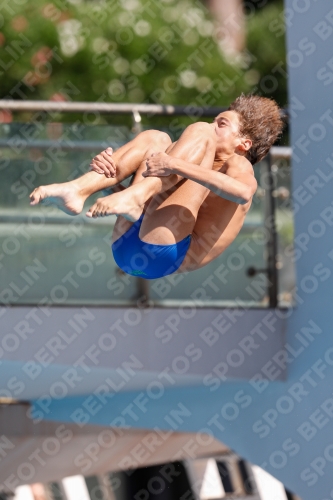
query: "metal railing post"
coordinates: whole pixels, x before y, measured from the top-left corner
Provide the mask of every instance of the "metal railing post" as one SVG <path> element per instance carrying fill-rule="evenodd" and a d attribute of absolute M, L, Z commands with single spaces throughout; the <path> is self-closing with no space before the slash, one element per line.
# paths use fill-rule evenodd
<path fill-rule="evenodd" d="M 148 281 L 140 277 L 136 277 L 136 283 L 137 299 L 140 303 L 143 308 L 149 301 L 149 294 L 150 290 Z M 137 110 L 133 109 L 132 114 L 132 130 L 135 136 L 137 136 L 143 130 L 142 123 L 141 115 Z"/>
<path fill-rule="evenodd" d="M 267 185 L 265 201 L 265 224 L 269 230 L 269 236 L 267 244 L 267 268 L 268 284 L 269 306 L 271 308 L 276 308 L 278 305 L 278 282 L 277 259 L 277 237 L 276 226 L 275 211 L 274 184 L 274 178 L 272 168 L 272 154 L 270 152 L 267 158 Z"/>
<path fill-rule="evenodd" d="M 142 133 L 142 121 L 140 113 L 136 110 L 133 110 L 132 113 L 132 130 L 136 137 L 141 131 Z"/>

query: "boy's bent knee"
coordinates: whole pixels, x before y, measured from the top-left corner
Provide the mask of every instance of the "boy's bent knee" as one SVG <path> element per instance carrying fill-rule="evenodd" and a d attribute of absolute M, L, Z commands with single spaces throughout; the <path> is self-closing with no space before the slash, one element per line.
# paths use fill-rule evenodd
<path fill-rule="evenodd" d="M 136 138 L 136 139 L 141 141 L 140 142 L 144 141 L 145 145 L 152 148 L 155 146 L 163 149 L 163 152 L 172 142 L 168 134 L 167 133 L 156 130 L 146 130 L 148 131 L 141 132 Z"/>
<path fill-rule="evenodd" d="M 215 146 L 216 140 L 215 134 L 213 129 L 210 124 L 203 122 L 197 122 L 187 127 L 180 138 L 178 142 L 182 144 L 184 143 L 198 144 L 205 146 L 203 147 Z"/>
<path fill-rule="evenodd" d="M 211 126 L 211 124 L 204 122 L 197 122 L 188 126 L 185 130 L 185 131 L 187 135 L 192 135 L 195 137 L 199 135 L 202 136 L 211 137 L 213 134 L 213 130 Z"/>
<path fill-rule="evenodd" d="M 163 151 L 165 151 L 172 143 L 171 139 L 167 133 L 159 131 L 154 131 L 156 132 L 154 138 L 154 143 L 157 147 Z"/>

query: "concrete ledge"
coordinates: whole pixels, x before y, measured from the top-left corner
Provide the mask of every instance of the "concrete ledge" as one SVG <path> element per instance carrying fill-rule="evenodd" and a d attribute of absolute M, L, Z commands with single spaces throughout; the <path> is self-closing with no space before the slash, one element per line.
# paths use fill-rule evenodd
<path fill-rule="evenodd" d="M 265 379 L 284 380 L 287 372 L 283 367 L 270 370 L 272 357 L 284 349 L 285 320 L 280 310 L 207 309 L 185 308 L 171 309 L 41 308 L 16 307 L 2 310 L 2 333 L 0 341 L 0 371 L 2 396 L 31 400 L 51 391 L 52 398 L 88 394 L 107 379 L 109 391 L 136 390 L 146 387 L 149 382 L 159 380 L 166 386 L 175 387 L 190 384 L 203 384 L 208 387 L 230 380 L 248 380 L 260 372 Z"/>

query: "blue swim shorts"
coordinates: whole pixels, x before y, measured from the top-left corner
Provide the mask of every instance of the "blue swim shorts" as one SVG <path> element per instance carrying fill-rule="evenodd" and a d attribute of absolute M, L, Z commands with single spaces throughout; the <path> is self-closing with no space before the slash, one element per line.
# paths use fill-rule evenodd
<path fill-rule="evenodd" d="M 115 261 L 120 268 L 125 272 L 130 275 L 147 279 L 155 279 L 163 277 L 173 273 L 180 267 L 187 253 L 191 240 L 191 235 L 189 235 L 179 242 L 169 245 L 157 245 L 144 242 L 139 237 L 139 233 L 143 218 L 143 214 L 139 220 L 134 223 L 129 230 L 125 233 L 115 242 L 111 246 Z"/>

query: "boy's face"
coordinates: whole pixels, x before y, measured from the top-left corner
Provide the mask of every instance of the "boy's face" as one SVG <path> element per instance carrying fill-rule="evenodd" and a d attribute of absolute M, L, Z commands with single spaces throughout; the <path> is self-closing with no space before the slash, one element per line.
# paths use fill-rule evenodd
<path fill-rule="evenodd" d="M 218 138 L 218 144 L 222 147 L 226 147 L 235 149 L 238 145 L 241 138 L 239 133 L 240 123 L 238 114 L 234 111 L 231 110 L 220 113 L 214 120 L 212 125 Z"/>

